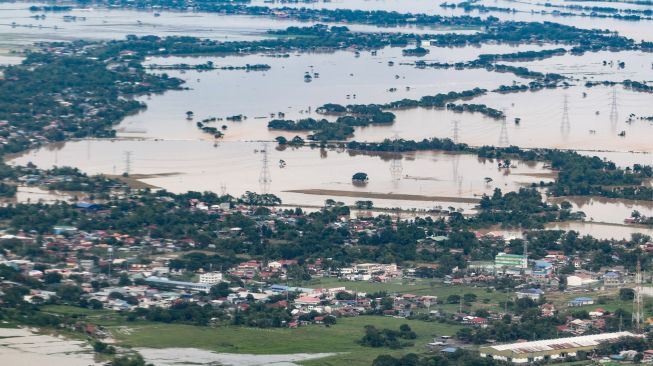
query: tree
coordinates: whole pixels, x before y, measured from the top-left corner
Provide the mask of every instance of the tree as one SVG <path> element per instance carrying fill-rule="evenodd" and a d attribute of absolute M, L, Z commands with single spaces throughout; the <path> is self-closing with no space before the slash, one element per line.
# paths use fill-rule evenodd
<path fill-rule="evenodd" d="M 619 291 L 619 296 L 620 300 L 625 301 L 630 301 L 634 299 L 635 294 L 633 289 L 629 288 L 621 288 Z"/>
<path fill-rule="evenodd" d="M 447 303 L 452 304 L 456 304 L 460 303 L 461 299 L 462 298 L 458 295 L 452 294 L 447 297 Z"/>
<path fill-rule="evenodd" d="M 103 303 L 96 299 L 90 299 L 92 300 L 88 301 L 88 307 L 95 310 L 99 310 L 103 308 Z"/>
<path fill-rule="evenodd" d="M 221 282 L 211 287 L 210 291 L 210 295 L 216 298 L 220 298 L 227 297 L 230 293 L 229 287 L 228 283 L 224 282 Z"/>
<path fill-rule="evenodd" d="M 352 181 L 356 182 L 365 183 L 369 180 L 369 178 L 367 174 L 363 172 L 356 172 L 352 177 Z"/>
<path fill-rule="evenodd" d="M 335 316 L 330 315 L 326 315 L 328 316 L 325 316 L 323 321 L 325 325 L 329 326 L 334 325 L 335 325 L 337 321 Z"/>
<path fill-rule="evenodd" d="M 71 285 L 62 285 L 56 290 L 57 294 L 62 300 L 67 301 L 77 301 L 83 292 L 81 288 L 77 286 Z"/>
<path fill-rule="evenodd" d="M 44 275 L 43 279 L 46 284 L 49 284 L 60 283 L 62 279 L 62 275 L 60 273 L 56 272 L 49 272 Z"/>
<path fill-rule="evenodd" d="M 119 286 L 128 286 L 132 285 L 132 282 L 127 273 L 121 273 L 120 275 L 119 282 Z"/>

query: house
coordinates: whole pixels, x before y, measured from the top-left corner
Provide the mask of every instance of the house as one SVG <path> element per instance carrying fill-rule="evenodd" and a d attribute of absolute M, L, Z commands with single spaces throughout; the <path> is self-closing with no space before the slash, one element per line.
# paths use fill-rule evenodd
<path fill-rule="evenodd" d="M 544 294 L 544 293 L 545 292 L 540 289 L 535 288 L 531 288 L 522 290 L 516 292 L 516 295 L 518 299 L 525 298 L 529 298 L 534 301 L 538 301 Z"/>
<path fill-rule="evenodd" d="M 540 306 L 540 313 L 542 317 L 552 317 L 556 314 L 555 313 L 556 310 L 554 305 L 549 303 L 547 303 Z"/>
<path fill-rule="evenodd" d="M 643 357 L 642 362 L 647 363 L 652 363 L 653 361 L 653 349 L 648 349 L 650 350 L 645 350 L 643 353 Z"/>
<path fill-rule="evenodd" d="M 321 300 L 320 299 L 316 297 L 307 296 L 303 296 L 298 298 L 294 301 L 295 305 L 300 306 L 314 306 L 319 305 Z"/>
<path fill-rule="evenodd" d="M 568 306 L 573 307 L 592 305 L 594 304 L 594 300 L 592 298 L 588 297 L 578 297 L 568 302 Z"/>
<path fill-rule="evenodd" d="M 621 277 L 619 273 L 612 271 L 608 272 L 603 275 L 603 282 L 605 287 L 620 287 L 621 285 Z"/>
<path fill-rule="evenodd" d="M 204 284 L 208 284 L 212 285 L 217 284 L 223 281 L 223 277 L 222 273 L 218 272 L 206 272 L 208 273 L 203 273 L 199 275 L 199 283 Z"/>

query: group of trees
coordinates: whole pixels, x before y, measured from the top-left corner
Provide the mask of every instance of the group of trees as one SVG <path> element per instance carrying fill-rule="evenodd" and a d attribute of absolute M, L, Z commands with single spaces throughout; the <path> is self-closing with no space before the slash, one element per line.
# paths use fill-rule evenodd
<path fill-rule="evenodd" d="M 379 105 L 350 105 L 346 107 L 334 104 L 330 104 L 320 108 L 318 108 L 318 112 L 332 114 L 336 113 L 341 114 L 346 114 L 340 116 L 333 122 L 323 119 L 318 120 L 311 118 L 300 119 L 296 121 L 275 119 L 268 122 L 268 128 L 272 129 L 288 131 L 312 131 L 313 133 L 307 137 L 309 140 L 318 141 L 343 140 L 353 135 L 354 127 L 364 127 L 377 124 L 390 124 L 394 122 L 396 116 L 392 113 L 383 111 Z"/>
<path fill-rule="evenodd" d="M 406 324 L 401 324 L 399 331 L 388 329 L 384 329 L 380 330 L 371 325 L 365 326 L 365 335 L 360 339 L 359 343 L 364 346 L 371 347 L 387 347 L 393 349 L 397 349 L 412 345 L 412 342 L 403 342 L 400 340 L 412 340 L 417 338 L 416 333 Z"/>

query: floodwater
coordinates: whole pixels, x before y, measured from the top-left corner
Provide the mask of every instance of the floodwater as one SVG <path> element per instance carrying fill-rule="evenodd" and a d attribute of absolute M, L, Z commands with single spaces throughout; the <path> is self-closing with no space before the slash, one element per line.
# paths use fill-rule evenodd
<path fill-rule="evenodd" d="M 196 121 L 209 117 L 248 116 L 247 120 L 240 122 L 219 121 L 214 123 L 215 127 L 226 126 L 224 140 L 235 141 L 273 139 L 278 136 L 292 137 L 297 134 L 268 130 L 267 125 L 272 113 L 283 112 L 286 119 L 324 118 L 313 111 L 324 103 L 383 103 L 404 98 L 418 99 L 422 96 L 481 87 L 492 91 L 501 85 L 528 82 L 511 74 L 494 73 L 483 70 L 456 70 L 418 69 L 410 65 L 416 59 L 402 56 L 400 48 L 385 48 L 374 55 L 365 51 L 358 58 L 346 50 L 328 54 L 293 54 L 286 58 L 258 55 L 218 58 L 173 57 L 148 59 L 147 64 L 169 65 L 178 63 L 199 64 L 212 61 L 219 66 L 238 66 L 263 63 L 271 65 L 271 69 L 263 72 L 227 71 L 166 71 L 171 75 L 185 79 L 190 90 L 168 92 L 162 95 L 142 98 L 149 106 L 147 110 L 127 118 L 118 126 L 119 136 L 172 139 L 211 139 L 194 126 Z M 560 72 L 580 78 L 571 87 L 509 94 L 492 93 L 473 99 L 471 103 L 484 104 L 506 112 L 506 122 L 490 119 L 478 113 L 458 113 L 445 110 L 418 108 L 394 111 L 398 118 L 394 124 L 356 128 L 353 139 L 360 141 L 379 141 L 396 136 L 407 139 L 421 139 L 427 137 L 457 137 L 459 141 L 474 145 L 515 145 L 527 148 L 543 147 L 586 150 L 590 151 L 651 152 L 653 148 L 648 138 L 652 122 L 637 119 L 653 115 L 649 101 L 650 93 L 635 92 L 621 87 L 596 86 L 591 88 L 584 87 L 587 80 L 646 80 L 653 77 L 649 55 L 633 52 L 600 52 L 577 56 L 566 55 L 523 65 L 544 72 Z M 503 44 L 479 47 L 447 48 L 430 47 L 431 52 L 424 61 L 452 62 L 471 60 L 485 53 L 505 53 L 523 49 Z M 631 162 L 650 164 L 650 157 L 642 155 L 629 155 Z M 303 77 L 305 72 L 320 74 L 308 84 Z M 195 121 L 186 120 L 185 114 L 187 110 L 195 111 Z M 528 49 L 546 49 L 552 47 L 531 45 Z M 566 99 L 568 120 L 563 119 Z M 616 65 L 622 60 L 627 63 L 623 69 Z M 388 66 L 388 61 L 393 61 L 395 66 Z"/>
<path fill-rule="evenodd" d="M 205 135 L 196 128 L 194 121 L 186 121 L 186 111 L 194 111 L 196 120 L 201 120 L 210 116 L 223 117 L 242 114 L 249 118 L 243 122 L 216 122 L 215 126 L 228 125 L 224 139 L 234 140 L 272 139 L 281 134 L 277 131 L 267 131 L 267 124 L 271 113 L 284 112 L 287 119 L 308 117 L 323 118 L 317 114 L 309 115 L 308 110 L 312 111 L 326 103 L 350 104 L 383 103 L 408 98 L 418 99 L 422 96 L 472 89 L 478 87 L 491 89 L 520 79 L 508 74 L 494 73 L 483 70 L 444 70 L 420 69 L 400 63 L 414 62 L 415 58 L 403 57 L 400 48 L 386 48 L 374 54 L 365 51 L 357 58 L 353 52 L 343 51 L 328 54 L 312 53 L 293 54 L 286 58 L 255 55 L 241 57 L 211 58 L 157 58 L 147 61 L 152 64 L 203 63 L 210 60 L 219 66 L 242 66 L 246 64 L 268 64 L 272 68 L 267 71 L 174 71 L 166 70 L 167 74 L 185 79 L 190 90 L 171 91 L 159 96 L 141 99 L 149 105 L 146 111 L 127 118 L 118 127 L 121 136 L 157 138 L 200 138 Z M 472 48 L 465 53 L 470 56 L 501 49 L 515 49 L 506 45 L 496 45 L 480 49 Z M 319 77 L 308 83 L 304 81 L 304 72 L 318 73 Z M 441 53 L 456 53 L 448 49 L 441 49 Z M 394 66 L 388 66 L 389 61 L 394 62 Z"/>
<path fill-rule="evenodd" d="M 618 52 L 601 51 L 597 52 L 587 52 L 580 56 L 569 54 L 546 59 L 526 62 L 515 62 L 510 64 L 516 66 L 522 66 L 534 71 L 546 73 L 558 73 L 573 79 L 579 79 L 583 81 L 611 81 L 618 82 L 629 79 L 636 81 L 653 80 L 653 58 L 651 54 L 637 51 L 624 51 Z M 622 61 L 626 64 L 622 67 L 618 64 Z"/>
<path fill-rule="evenodd" d="M 481 194 L 491 192 L 498 187 L 505 191 L 515 190 L 522 186 L 552 180 L 552 174 L 539 163 L 512 162 L 516 167 L 508 171 L 498 168 L 495 161 L 479 159 L 474 155 L 447 154 L 440 152 L 405 154 L 402 159 L 393 160 L 391 156 L 383 156 L 307 148 L 278 150 L 270 144 L 267 156 L 270 179 L 269 192 L 279 195 L 286 204 L 309 205 L 320 205 L 329 197 L 351 204 L 359 199 L 371 199 L 377 207 L 432 208 L 437 206 L 470 209 Z M 264 188 L 259 181 L 264 164 L 261 144 L 253 142 L 221 142 L 216 146 L 210 141 L 156 140 L 96 140 L 69 142 L 62 146 L 52 145 L 33 151 L 11 161 L 11 164 L 24 165 L 31 161 L 43 169 L 53 166 L 75 166 L 88 173 L 120 174 L 125 171 L 125 152 L 130 150 L 131 174 L 146 174 L 144 182 L 175 192 L 184 192 L 188 190 L 220 192 L 223 187 L 231 195 L 239 195 L 247 191 L 261 192 Z M 352 185 L 351 176 L 361 170 L 371 178 L 366 186 Z M 289 191 L 311 190 L 309 194 Z M 285 161 L 286 166 L 281 168 L 281 161 Z"/>
<path fill-rule="evenodd" d="M 569 17 L 558 16 L 553 14 L 542 14 L 538 12 L 545 11 L 550 12 L 564 9 L 548 8 L 536 5 L 545 3 L 548 1 L 525 1 L 503 0 L 482 0 L 479 4 L 504 8 L 514 8 L 521 11 L 514 13 L 500 12 L 480 13 L 477 11 L 468 12 L 467 15 L 484 17 L 491 16 L 504 20 L 535 22 L 542 22 L 546 21 L 553 22 L 585 29 L 606 29 L 637 41 L 643 40 L 648 41 L 653 41 L 653 32 L 649 32 L 653 25 L 653 21 L 632 21 L 608 18 L 600 18 L 573 16 Z M 589 3 L 585 2 L 577 3 L 573 5 L 592 6 L 600 6 L 593 2 Z M 553 3 L 571 5 L 565 1 L 550 1 Z M 617 7 L 612 3 L 608 3 L 607 7 Z M 627 4 L 628 7 L 635 8 L 635 5 Z M 636 7 L 640 9 L 647 7 Z M 570 10 L 563 10 L 567 12 Z"/>
<path fill-rule="evenodd" d="M 146 362 L 154 364 L 158 366 L 173 366 L 182 364 L 195 365 L 203 365 L 210 366 L 214 365 L 235 366 L 299 366 L 298 362 L 332 356 L 336 353 L 307 353 L 276 355 L 261 355 L 241 354 L 219 353 L 193 348 L 167 348 L 163 349 L 143 348 L 139 348 L 135 350 L 142 355 Z"/>
<path fill-rule="evenodd" d="M 284 29 L 290 26 L 310 26 L 316 22 L 303 22 L 280 18 L 245 16 L 230 16 L 214 13 L 162 11 L 156 17 L 153 11 L 126 9 L 86 8 L 76 8 L 66 12 L 29 12 L 29 6 L 44 4 L 27 2 L 0 3 L 0 32 L 3 36 L 0 42 L 0 46 L 23 46 L 39 41 L 61 41 L 79 39 L 104 40 L 109 39 L 123 39 L 126 35 L 191 36 L 219 40 L 255 40 L 265 38 L 268 30 Z M 347 26 L 353 31 L 366 32 L 378 32 L 385 31 L 411 33 L 475 33 L 479 30 L 459 30 L 434 28 L 400 27 L 387 28 L 368 25 L 352 24 Z M 75 17 L 76 20 L 64 19 L 64 16 Z M 45 15 L 44 19 L 35 16 Z"/>
<path fill-rule="evenodd" d="M 653 216 L 653 202 L 614 199 L 599 197 L 558 197 L 554 198 L 550 198 L 549 201 L 559 203 L 563 201 L 570 202 L 573 206 L 572 211 L 583 211 L 586 215 L 586 221 L 592 221 L 600 223 L 623 224 L 625 219 L 630 218 L 632 211 L 638 211 L 644 216 L 648 217 Z"/>
<path fill-rule="evenodd" d="M 289 2 L 274 0 L 253 0 L 252 5 L 275 7 L 293 7 L 313 9 L 340 9 L 363 10 L 371 11 L 378 10 L 388 11 L 402 13 L 422 13 L 432 15 L 441 15 L 450 16 L 463 14 L 461 10 L 454 9 L 440 7 L 445 1 L 419 0 L 337 0 L 306 2 Z"/>
<path fill-rule="evenodd" d="M 393 126 L 370 127 L 357 129 L 354 138 L 361 141 L 378 141 L 397 133 L 401 138 L 412 139 L 435 136 L 453 138 L 456 124 L 458 140 L 475 146 L 490 145 L 506 146 L 515 145 L 524 148 L 553 148 L 585 150 L 592 156 L 594 151 L 653 152 L 653 146 L 650 142 L 651 122 L 637 119 L 628 122 L 631 113 L 638 117 L 653 115 L 650 94 L 631 91 L 618 86 L 614 88 L 601 86 L 593 87 L 576 86 L 565 89 L 548 89 L 539 91 L 507 94 L 492 93 L 473 99 L 472 103 L 485 104 L 505 112 L 507 116 L 505 121 L 489 119 L 479 114 L 461 113 L 431 109 L 419 108 L 396 111 L 397 118 Z M 630 160 L 629 166 L 634 162 L 652 164 L 651 156 L 646 154 L 630 154 L 628 158 L 622 157 L 622 161 Z M 568 120 L 564 121 L 565 97 L 567 98 L 567 110 Z M 616 115 L 611 118 L 614 92 Z M 520 124 L 515 123 L 515 118 L 521 118 Z M 618 136 L 623 130 L 626 136 Z"/>
<path fill-rule="evenodd" d="M 16 198 L 11 202 L 26 203 L 53 203 L 59 201 L 68 201 L 72 199 L 74 195 L 63 192 L 52 191 L 32 186 L 17 186 Z"/>
<path fill-rule="evenodd" d="M 629 225 L 608 224 L 600 223 L 572 221 L 564 223 L 552 223 L 544 226 L 546 230 L 553 230 L 574 231 L 578 232 L 581 236 L 589 235 L 597 239 L 606 240 L 612 239 L 619 240 L 630 240 L 633 234 L 643 234 L 653 237 L 653 229 L 646 227 L 641 227 Z M 524 230 L 512 229 L 492 229 L 490 230 L 478 230 L 481 232 L 490 232 L 502 234 L 505 238 L 522 238 Z"/>
<path fill-rule="evenodd" d="M 0 328 L 0 360 L 2 365 L 21 366 L 46 365 L 51 366 L 79 366 L 100 365 L 104 363 L 95 362 L 93 352 L 86 342 L 70 340 L 48 335 L 37 335 L 26 329 L 18 329 Z"/>

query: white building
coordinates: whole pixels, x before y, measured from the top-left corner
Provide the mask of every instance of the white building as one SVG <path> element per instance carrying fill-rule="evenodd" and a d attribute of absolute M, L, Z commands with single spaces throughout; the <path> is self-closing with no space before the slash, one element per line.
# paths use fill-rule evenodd
<path fill-rule="evenodd" d="M 599 281 L 593 278 L 588 275 L 582 274 L 578 274 L 580 275 L 573 275 L 569 276 L 566 278 L 568 287 L 584 287 L 593 285 L 598 284 Z"/>
<path fill-rule="evenodd" d="M 212 285 L 217 284 L 223 281 L 223 274 L 219 272 L 208 272 L 206 273 L 200 274 L 199 279 L 199 283 L 206 284 L 210 284 Z"/>

